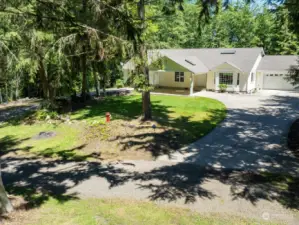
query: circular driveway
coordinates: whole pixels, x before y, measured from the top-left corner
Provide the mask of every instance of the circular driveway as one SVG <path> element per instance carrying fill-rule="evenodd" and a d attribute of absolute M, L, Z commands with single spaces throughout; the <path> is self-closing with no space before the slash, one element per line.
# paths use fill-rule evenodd
<path fill-rule="evenodd" d="M 196 93 L 195 96 L 207 97 L 216 99 L 224 103 L 227 107 L 228 111 L 227 118 L 216 128 L 210 133 L 196 142 L 182 149 L 170 159 L 165 156 L 160 157 L 159 160 L 167 160 L 179 162 L 191 162 L 205 166 L 212 166 L 218 168 L 259 170 L 275 172 L 287 172 L 293 174 L 298 174 L 299 166 L 299 162 L 286 147 L 286 139 L 289 127 L 294 120 L 299 117 L 299 92 L 277 91 L 261 91 L 255 94 L 231 94 L 225 93 L 203 92 Z"/>

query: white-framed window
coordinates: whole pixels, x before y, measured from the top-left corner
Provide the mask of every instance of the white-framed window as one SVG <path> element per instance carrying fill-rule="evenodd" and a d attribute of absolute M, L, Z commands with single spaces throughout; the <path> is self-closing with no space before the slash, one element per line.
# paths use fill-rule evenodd
<path fill-rule="evenodd" d="M 219 73 L 219 84 L 221 84 L 232 85 L 233 83 L 233 73 Z"/>
<path fill-rule="evenodd" d="M 184 82 L 184 72 L 175 72 L 175 82 Z"/>

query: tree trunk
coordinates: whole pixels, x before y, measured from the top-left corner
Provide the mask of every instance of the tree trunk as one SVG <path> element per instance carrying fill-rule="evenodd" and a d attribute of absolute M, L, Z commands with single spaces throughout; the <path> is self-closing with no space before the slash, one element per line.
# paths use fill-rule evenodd
<path fill-rule="evenodd" d="M 139 53 L 142 65 L 141 64 L 143 74 L 145 77 L 145 85 L 144 89 L 142 93 L 143 116 L 144 121 L 145 120 L 150 120 L 152 117 L 151 109 L 150 92 L 148 89 L 149 85 L 149 71 L 147 63 L 147 54 L 146 47 L 144 41 L 144 37 L 142 37 L 143 32 L 144 34 L 145 28 L 145 1 L 143 0 L 139 0 L 138 5 L 138 15 L 141 22 L 140 29 L 141 29 L 139 41 Z"/>
<path fill-rule="evenodd" d="M 17 76 L 16 79 L 16 83 L 15 96 L 16 100 L 18 100 L 19 96 L 19 76 Z"/>
<path fill-rule="evenodd" d="M 103 94 L 105 97 L 107 93 L 106 92 L 106 76 L 107 75 L 103 74 Z"/>
<path fill-rule="evenodd" d="M 78 60 L 75 60 L 78 58 L 72 58 L 71 63 L 71 67 L 70 82 L 70 91 L 72 95 L 76 97 L 77 96 L 76 89 L 72 87 L 76 86 L 74 84 L 74 77 L 77 77 L 78 75 L 78 73 L 80 66 L 79 64 L 79 68 L 77 64 Z"/>
<path fill-rule="evenodd" d="M 40 59 L 39 62 L 39 73 L 42 84 L 43 97 L 47 99 L 49 99 L 49 86 L 47 78 L 46 71 L 44 65 L 42 61 L 42 59 Z"/>
<path fill-rule="evenodd" d="M 3 102 L 1 89 L 0 87 L 0 104 L 4 103 Z"/>
<path fill-rule="evenodd" d="M 82 89 L 81 96 L 84 103 L 86 101 L 87 89 L 87 76 L 86 59 L 86 55 L 84 54 L 81 57 L 81 61 L 82 77 Z M 84 52 L 85 54 L 86 49 L 84 45 L 82 48 L 83 54 Z"/>
<path fill-rule="evenodd" d="M 9 101 L 8 88 L 7 81 L 5 84 L 5 99 L 7 103 Z"/>
<path fill-rule="evenodd" d="M 1 168 L 0 169 L 0 208 L 1 206 L 0 210 L 0 214 L 7 213 L 9 213 L 13 211 L 13 207 L 6 193 L 2 179 Z"/>
<path fill-rule="evenodd" d="M 144 118 L 142 119 L 147 120 L 148 120 L 152 118 L 151 112 L 152 112 L 151 108 L 150 93 L 149 91 L 143 91 L 142 96 L 143 110 Z"/>
<path fill-rule="evenodd" d="M 93 64 L 93 75 L 95 88 L 96 92 L 96 96 L 99 97 L 100 95 L 99 83 L 98 74 L 96 69 L 96 65 Z"/>

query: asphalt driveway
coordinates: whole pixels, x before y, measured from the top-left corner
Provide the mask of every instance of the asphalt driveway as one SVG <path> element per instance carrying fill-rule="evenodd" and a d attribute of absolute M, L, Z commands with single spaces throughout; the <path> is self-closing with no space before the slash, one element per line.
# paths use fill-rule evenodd
<path fill-rule="evenodd" d="M 299 117 L 299 92 L 277 91 L 263 91 L 258 93 L 250 95 L 244 94 L 223 94 L 211 92 L 200 92 L 195 94 L 195 96 L 202 96 L 216 99 L 224 103 L 228 109 L 228 115 L 221 125 L 220 125 L 205 137 L 185 148 L 181 149 L 180 153 L 172 155 L 171 160 L 166 155 L 158 159 L 164 161 L 185 162 L 190 162 L 206 166 L 212 166 L 218 168 L 230 169 L 261 170 L 276 172 L 285 172 L 298 175 L 299 166 L 299 162 L 286 147 L 286 139 L 288 130 L 292 122 Z"/>

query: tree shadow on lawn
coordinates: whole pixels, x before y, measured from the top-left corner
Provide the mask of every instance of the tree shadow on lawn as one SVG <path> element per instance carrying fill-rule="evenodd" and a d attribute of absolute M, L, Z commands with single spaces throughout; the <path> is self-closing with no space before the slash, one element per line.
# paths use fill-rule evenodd
<path fill-rule="evenodd" d="M 134 132 L 131 134 L 121 136 L 117 136 L 116 140 L 119 140 L 122 147 L 122 151 L 125 151 L 129 149 L 134 146 L 136 150 L 145 150 L 151 152 L 154 159 L 162 155 L 166 155 L 170 158 L 173 153 L 179 151 L 179 149 L 199 139 L 207 134 L 216 127 L 219 122 L 223 120 L 226 114 L 226 110 L 209 110 L 208 112 L 211 116 L 207 119 L 203 119 L 198 121 L 194 121 L 192 116 L 182 116 L 175 118 L 171 118 L 166 114 L 155 117 L 157 122 L 163 127 L 166 128 L 161 132 L 156 132 L 155 129 L 151 129 L 151 131 L 146 133 L 142 133 Z M 134 130 L 143 129 L 142 125 L 141 127 L 136 127 Z"/>
<path fill-rule="evenodd" d="M 161 132 L 157 132 L 148 124 L 138 126 L 129 134 L 115 136 L 112 141 L 118 141 L 121 145 L 121 150 L 125 151 L 133 148 L 137 150 L 145 150 L 151 152 L 152 156 L 156 158 L 161 155 L 169 155 L 187 144 L 194 142 L 208 133 L 217 126 L 217 124 L 225 118 L 226 113 L 226 109 L 220 110 L 207 110 L 206 113 L 210 115 L 208 119 L 202 119 L 197 121 L 193 119 L 193 115 L 184 115 L 176 117 L 170 117 L 170 114 L 175 113 L 174 109 L 169 106 L 163 105 L 160 101 L 152 100 L 152 106 L 153 120 L 148 123 L 155 122 L 159 123 L 158 127 L 164 130 Z M 129 122 L 140 117 L 142 113 L 142 104 L 141 99 L 137 96 L 122 96 L 117 98 L 113 97 L 107 98 L 103 100 L 95 102 L 91 105 L 87 106 L 82 113 L 75 114 L 75 118 L 79 120 L 96 118 L 100 116 L 104 117 L 106 112 L 110 112 L 113 120 L 121 119 Z M 150 128 L 150 132 L 143 133 L 138 132 L 138 130 L 142 130 L 146 126 Z"/>
<path fill-rule="evenodd" d="M 38 157 L 43 158 L 58 158 L 62 160 L 66 160 L 79 161 L 87 160 L 89 158 L 101 159 L 99 154 L 91 153 L 93 154 L 80 154 L 80 150 L 84 148 L 86 146 L 85 144 L 68 149 L 58 150 L 55 147 L 51 148 L 47 148 L 41 151 L 35 152 L 31 152 L 29 151 L 33 148 L 31 146 L 19 147 L 19 145 L 23 143 L 25 141 L 29 140 L 30 138 L 19 139 L 14 137 L 14 136 L 9 135 L 2 138 L 0 138 L 0 157 L 6 156 L 8 155 L 15 154 L 18 152 L 26 153 L 28 156 L 33 155 L 38 158 Z"/>
<path fill-rule="evenodd" d="M 18 147 L 17 146 L 23 142 L 29 140 L 29 138 L 19 139 L 17 139 L 10 135 L 9 135 L 2 138 L 0 138 L 0 157 L 1 157 L 10 153 L 13 153 L 20 150 L 27 152 L 29 152 L 31 148 L 30 146 L 22 148 Z"/>

